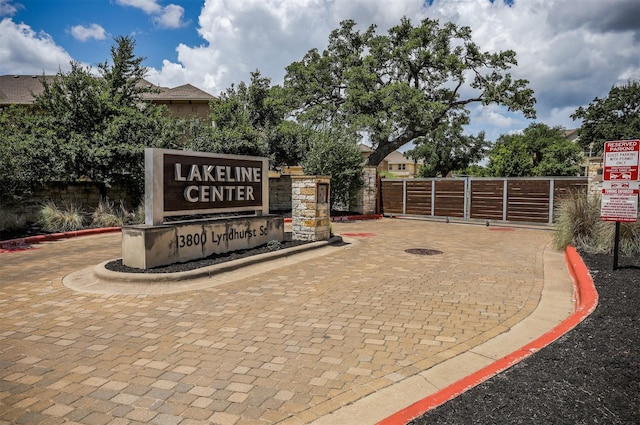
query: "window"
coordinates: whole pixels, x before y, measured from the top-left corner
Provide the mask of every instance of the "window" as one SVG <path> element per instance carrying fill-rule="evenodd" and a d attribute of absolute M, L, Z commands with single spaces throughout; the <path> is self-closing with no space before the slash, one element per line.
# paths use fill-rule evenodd
<path fill-rule="evenodd" d="M 406 164 L 398 164 L 398 170 L 406 170 Z"/>

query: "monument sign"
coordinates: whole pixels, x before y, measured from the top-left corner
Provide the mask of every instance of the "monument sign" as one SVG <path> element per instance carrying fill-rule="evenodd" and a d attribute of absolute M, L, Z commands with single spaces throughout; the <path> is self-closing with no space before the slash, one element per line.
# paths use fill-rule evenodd
<path fill-rule="evenodd" d="M 269 215 L 268 158 L 228 155 L 160 149 L 145 149 L 145 225 L 127 226 L 123 228 L 123 264 L 132 267 L 145 269 L 203 258 L 216 254 L 256 247 L 273 240 L 282 241 L 284 237 L 284 219 L 280 216 Z M 217 213 L 242 213 L 241 215 L 212 218 Z M 166 221 L 171 216 L 175 221 Z"/>

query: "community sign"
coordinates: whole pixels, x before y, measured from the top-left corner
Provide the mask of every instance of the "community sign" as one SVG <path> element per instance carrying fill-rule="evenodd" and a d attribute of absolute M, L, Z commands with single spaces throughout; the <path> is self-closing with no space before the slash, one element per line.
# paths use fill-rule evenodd
<path fill-rule="evenodd" d="M 601 219 L 605 221 L 626 222 L 637 222 L 639 189 L 638 178 L 640 140 L 626 140 L 624 141 L 609 141 L 605 143 L 601 211 Z"/>
<path fill-rule="evenodd" d="M 268 214 L 268 158 L 157 149 L 146 149 L 145 154 L 145 169 L 147 174 L 145 178 L 145 204 L 152 207 L 152 211 L 144 217 L 146 224 L 161 224 L 164 217 L 169 216 L 194 215 L 226 212 L 249 211 L 258 211 L 264 214 Z"/>

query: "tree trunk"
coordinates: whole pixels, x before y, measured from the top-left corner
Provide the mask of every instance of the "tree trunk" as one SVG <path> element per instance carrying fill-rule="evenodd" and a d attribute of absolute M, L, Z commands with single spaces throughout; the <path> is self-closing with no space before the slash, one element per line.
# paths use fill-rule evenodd
<path fill-rule="evenodd" d="M 407 132 L 407 133 L 391 141 L 386 140 L 377 142 L 375 150 L 368 156 L 367 165 L 377 167 L 384 159 L 387 156 L 396 150 L 423 134 L 418 134 L 414 132 Z"/>

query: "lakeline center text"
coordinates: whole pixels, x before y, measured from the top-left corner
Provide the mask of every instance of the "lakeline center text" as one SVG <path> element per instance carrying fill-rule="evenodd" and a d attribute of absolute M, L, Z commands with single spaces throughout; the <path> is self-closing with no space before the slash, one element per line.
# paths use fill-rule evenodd
<path fill-rule="evenodd" d="M 180 163 L 174 163 L 174 180 L 182 182 L 253 183 L 261 183 L 262 170 L 258 167 L 207 165 L 184 165 Z M 183 195 L 185 200 L 192 203 L 199 202 L 249 201 L 254 199 L 254 187 L 250 185 L 197 185 L 193 184 L 184 188 Z"/>

